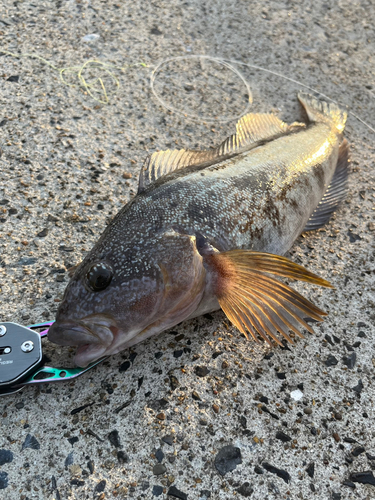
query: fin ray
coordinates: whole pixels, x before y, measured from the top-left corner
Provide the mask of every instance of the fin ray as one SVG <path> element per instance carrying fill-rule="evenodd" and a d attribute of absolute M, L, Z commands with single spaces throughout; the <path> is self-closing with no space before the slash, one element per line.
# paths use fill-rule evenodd
<path fill-rule="evenodd" d="M 217 284 L 216 295 L 220 305 L 230 321 L 247 337 L 248 331 L 255 339 L 258 335 L 270 343 L 270 338 L 279 344 L 278 331 L 289 342 L 293 343 L 288 331 L 291 331 L 303 338 L 300 328 L 305 328 L 312 333 L 314 331 L 306 322 L 303 317 L 308 316 L 318 321 L 322 321 L 326 313 L 317 307 L 297 292 L 269 274 L 301 280 L 327 287 L 331 287 L 330 283 L 284 257 L 266 253 L 241 250 L 232 250 L 227 252 L 210 254 L 207 258 L 209 263 L 217 273 Z"/>
<path fill-rule="evenodd" d="M 276 115 L 263 113 L 256 114 L 250 113 L 240 118 L 236 126 L 236 134 L 230 136 L 217 147 L 213 149 L 204 151 L 182 150 L 170 150 L 155 152 L 151 155 L 147 157 L 141 170 L 139 178 L 138 193 L 142 192 L 151 184 L 163 176 L 174 171 L 182 169 L 186 167 L 199 166 L 207 164 L 217 163 L 240 153 L 257 147 L 260 143 L 271 140 L 299 129 L 306 126 L 302 123 L 294 123 L 289 125 L 280 120 Z"/>
<path fill-rule="evenodd" d="M 324 226 L 329 220 L 340 204 L 346 197 L 348 189 L 349 148 L 348 142 L 345 139 L 340 145 L 337 165 L 332 180 L 319 204 L 308 221 L 303 231 L 315 230 Z"/>

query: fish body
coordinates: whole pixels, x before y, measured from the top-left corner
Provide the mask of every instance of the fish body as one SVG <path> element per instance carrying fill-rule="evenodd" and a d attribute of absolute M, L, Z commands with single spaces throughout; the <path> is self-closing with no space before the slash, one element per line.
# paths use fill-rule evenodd
<path fill-rule="evenodd" d="M 308 125 L 296 123 L 288 126 L 272 115 L 247 115 L 238 124 L 237 133 L 214 150 L 206 152 L 156 152 L 147 161 L 141 173 L 139 194 L 117 214 L 75 273 L 67 288 L 54 325 L 50 329 L 49 338 L 56 343 L 79 346 L 75 360 L 81 367 L 100 357 L 120 351 L 184 320 L 221 308 L 243 333 L 269 335 L 277 341 L 276 331 L 288 338 L 287 328 L 299 333 L 297 325 L 307 327 L 302 318 L 302 314 L 321 317 L 324 313 L 277 280 L 273 282 L 267 273 L 297 278 L 328 286 L 325 281 L 281 257 L 301 233 L 315 210 L 318 224 L 324 222 L 343 195 L 347 158 L 347 144 L 341 140 L 347 114 L 335 106 L 320 102 L 309 96 L 300 96 L 310 120 Z M 328 187 L 335 176 L 340 178 L 337 186 Z"/>

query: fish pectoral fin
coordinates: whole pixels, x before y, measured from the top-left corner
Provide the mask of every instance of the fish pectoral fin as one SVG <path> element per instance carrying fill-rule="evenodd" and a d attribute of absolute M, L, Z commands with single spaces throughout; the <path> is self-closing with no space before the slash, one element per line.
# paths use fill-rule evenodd
<path fill-rule="evenodd" d="M 169 150 L 156 152 L 146 158 L 139 177 L 138 194 L 142 192 L 151 184 L 160 178 L 172 172 L 188 167 L 194 166 L 198 167 L 217 163 L 243 152 L 254 148 L 264 142 L 272 140 L 280 136 L 297 131 L 305 127 L 305 124 L 296 122 L 289 125 L 280 120 L 276 115 L 270 114 L 258 114 L 250 113 L 241 117 L 236 126 L 236 134 L 230 136 L 217 147 L 209 150 L 197 151 L 181 149 L 182 150 Z"/>
<path fill-rule="evenodd" d="M 303 231 L 315 230 L 325 225 L 331 217 L 342 201 L 346 198 L 348 189 L 349 150 L 349 145 L 346 139 L 340 144 L 337 165 L 332 180 L 319 204 L 308 221 Z"/>
<path fill-rule="evenodd" d="M 212 254 L 206 257 L 208 265 L 214 273 L 215 281 L 214 290 L 221 308 L 232 323 L 248 338 L 248 332 L 258 342 L 258 335 L 272 345 L 269 337 L 281 345 L 277 332 L 281 333 L 289 342 L 294 343 L 288 334 L 289 329 L 302 338 L 300 330 L 302 326 L 313 334 L 312 328 L 303 320 L 308 317 L 321 322 L 326 313 L 317 307 L 297 292 L 271 275 L 275 275 L 293 279 L 305 281 L 318 285 L 333 288 L 330 283 L 284 257 L 266 253 L 241 250 L 232 250 L 227 252 Z"/>

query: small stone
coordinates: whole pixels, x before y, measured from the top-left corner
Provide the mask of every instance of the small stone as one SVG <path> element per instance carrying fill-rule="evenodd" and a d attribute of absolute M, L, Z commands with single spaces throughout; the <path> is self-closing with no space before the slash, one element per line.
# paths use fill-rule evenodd
<path fill-rule="evenodd" d="M 165 473 L 166 471 L 167 470 L 165 465 L 160 463 L 153 465 L 153 474 L 156 475 L 160 475 Z"/>
<path fill-rule="evenodd" d="M 356 488 L 355 483 L 349 480 L 344 480 L 342 484 L 345 486 L 347 486 L 353 489 L 357 489 Z"/>
<path fill-rule="evenodd" d="M 257 464 L 254 468 L 254 472 L 257 474 L 262 475 L 260 474 L 264 474 L 264 470 L 259 466 Z"/>
<path fill-rule="evenodd" d="M 129 362 L 128 360 L 124 362 L 120 365 L 119 370 L 121 372 L 126 372 L 131 366 L 130 360 Z"/>
<path fill-rule="evenodd" d="M 213 403 L 212 408 L 215 413 L 219 413 L 219 406 L 216 404 L 214 404 Z"/>
<path fill-rule="evenodd" d="M 237 465 L 242 463 L 242 460 L 240 448 L 232 446 L 233 445 L 228 445 L 221 448 L 215 458 L 214 464 L 219 473 L 223 476 L 227 473 L 235 469 Z"/>
<path fill-rule="evenodd" d="M 334 417 L 336 420 L 340 420 L 341 422 L 342 418 L 342 414 L 339 412 L 334 412 Z"/>
<path fill-rule="evenodd" d="M 160 413 L 156 415 L 156 418 L 160 420 L 164 421 L 165 419 L 166 418 L 164 413 Z"/>
<path fill-rule="evenodd" d="M 48 230 L 49 229 L 45 228 L 43 230 L 38 233 L 37 232 L 37 237 L 42 238 L 42 237 L 46 237 L 48 234 Z"/>
<path fill-rule="evenodd" d="M 306 408 L 304 408 L 304 413 L 308 415 L 311 415 L 312 413 L 312 409 L 308 407 Z"/>
<path fill-rule="evenodd" d="M 157 35 L 159 36 L 163 34 L 158 28 L 155 27 L 151 29 L 150 32 L 153 35 Z"/>
<path fill-rule="evenodd" d="M 172 485 L 169 489 L 167 495 L 177 498 L 181 500 L 187 500 L 187 494 L 181 491 L 174 486 Z"/>
<path fill-rule="evenodd" d="M 156 450 L 155 455 L 156 458 L 159 463 L 161 463 L 163 460 L 165 455 L 164 455 L 163 451 L 159 448 L 160 449 Z"/>
<path fill-rule="evenodd" d="M 282 479 L 287 483 L 289 483 L 290 479 L 290 474 L 286 471 L 282 469 L 280 469 L 268 463 L 264 462 L 263 461 L 262 466 L 269 472 L 275 474 Z"/>
<path fill-rule="evenodd" d="M 13 75 L 9 77 L 5 80 L 7 81 L 17 83 L 19 82 L 19 75 Z"/>
<path fill-rule="evenodd" d="M 120 440 L 119 435 L 117 430 L 114 430 L 109 433 L 108 438 L 110 442 L 114 447 L 118 448 L 122 445 L 120 445 Z"/>
<path fill-rule="evenodd" d="M 173 356 L 176 358 L 180 358 L 183 354 L 184 353 L 183 349 L 179 350 L 175 350 L 173 353 Z"/>
<path fill-rule="evenodd" d="M 282 431 L 278 431 L 276 434 L 276 439 L 280 440 L 284 442 L 288 442 L 292 440 L 292 438 L 283 432 Z"/>
<path fill-rule="evenodd" d="M 300 390 L 299 389 L 292 391 L 290 394 L 291 398 L 297 401 L 301 400 L 303 397 L 303 392 Z"/>
<path fill-rule="evenodd" d="M 75 443 L 79 441 L 79 438 L 76 436 L 72 436 L 74 437 L 68 438 L 69 443 L 73 446 Z"/>
<path fill-rule="evenodd" d="M 91 460 L 87 462 L 87 466 L 91 474 L 93 474 L 93 473 L 95 469 L 94 463 Z"/>
<path fill-rule="evenodd" d="M 0 449 L 0 466 L 4 465 L 6 463 L 11 463 L 13 460 L 13 454 L 10 450 Z"/>
<path fill-rule="evenodd" d="M 309 476 L 311 478 L 315 477 L 314 476 L 315 466 L 314 462 L 311 462 L 307 468 L 306 467 L 306 472 Z"/>
<path fill-rule="evenodd" d="M 154 496 L 158 497 L 163 494 L 163 487 L 161 486 L 156 485 L 154 486 L 153 487 L 152 493 L 153 495 Z"/>
<path fill-rule="evenodd" d="M 8 474 L 6 472 L 0 471 L 0 490 L 3 489 L 7 488 L 8 484 Z"/>
<path fill-rule="evenodd" d="M 222 367 L 223 369 L 227 369 L 229 367 L 229 363 L 227 361 L 223 361 L 222 363 Z"/>
<path fill-rule="evenodd" d="M 346 357 L 343 358 L 343 362 L 349 369 L 353 369 L 356 361 L 356 354 L 354 351 L 350 356 Z"/>
<path fill-rule="evenodd" d="M 250 497 L 252 494 L 254 490 L 253 489 L 249 483 L 250 482 L 244 482 L 237 490 L 237 491 L 241 496 L 246 497 Z"/>
<path fill-rule="evenodd" d="M 162 441 L 169 445 L 170 446 L 172 446 L 174 441 L 174 436 L 172 435 L 167 435 L 163 437 L 162 436 Z"/>
<path fill-rule="evenodd" d="M 358 394 L 360 394 L 364 387 L 361 379 L 359 379 L 358 382 L 357 386 L 353 387 L 352 390 L 356 392 Z"/>
<path fill-rule="evenodd" d="M 354 233 L 349 229 L 347 233 L 349 237 L 350 243 L 353 243 L 357 241 L 362 239 L 358 234 Z"/>
<path fill-rule="evenodd" d="M 37 439 L 29 434 L 27 434 L 27 435 L 23 444 L 22 443 L 22 447 L 21 451 L 27 448 L 38 450 L 40 449 L 40 444 Z"/>
<path fill-rule="evenodd" d="M 128 179 L 132 178 L 132 174 L 127 172 L 124 172 L 122 175 L 123 178 Z"/>
<path fill-rule="evenodd" d="M 334 432 L 332 435 L 336 442 L 340 442 L 340 438 L 338 433 Z"/>
<path fill-rule="evenodd" d="M 373 222 L 369 222 L 368 225 L 368 229 L 371 231 L 375 231 L 375 223 Z"/>
<path fill-rule="evenodd" d="M 354 457 L 356 457 L 365 452 L 365 448 L 363 446 L 359 446 L 355 448 L 354 448 L 351 453 Z"/>
<path fill-rule="evenodd" d="M 97 493 L 100 493 L 104 491 L 106 486 L 106 480 L 101 480 L 95 487 L 94 491 Z"/>
<path fill-rule="evenodd" d="M 324 363 L 328 367 L 334 366 L 338 364 L 338 361 L 333 355 L 329 355 Z"/>
<path fill-rule="evenodd" d="M 192 394 L 192 398 L 197 401 L 201 401 L 201 399 L 199 395 L 196 391 L 193 391 Z"/>
<path fill-rule="evenodd" d="M 180 383 L 176 376 L 172 375 L 170 375 L 169 378 L 171 390 L 173 391 L 180 386 Z"/>
<path fill-rule="evenodd" d="M 211 492 L 208 490 L 202 490 L 201 493 L 201 500 L 208 500 L 211 496 Z"/>
<path fill-rule="evenodd" d="M 208 375 L 209 371 L 209 369 L 205 366 L 197 366 L 194 371 L 198 377 L 204 377 Z"/>
<path fill-rule="evenodd" d="M 369 484 L 375 486 L 375 478 L 372 471 L 367 471 L 363 472 L 359 472 L 353 473 L 349 476 L 351 481 L 363 484 Z"/>
<path fill-rule="evenodd" d="M 129 462 L 129 457 L 123 450 L 119 450 L 117 453 L 117 458 L 120 463 L 125 463 Z"/>
<path fill-rule="evenodd" d="M 73 464 L 74 458 L 73 459 L 74 453 L 73 451 L 69 453 L 64 462 L 64 466 L 67 467 Z"/>
<path fill-rule="evenodd" d="M 281 380 L 285 380 L 286 379 L 286 375 L 285 372 L 276 372 L 276 374 L 277 378 Z"/>

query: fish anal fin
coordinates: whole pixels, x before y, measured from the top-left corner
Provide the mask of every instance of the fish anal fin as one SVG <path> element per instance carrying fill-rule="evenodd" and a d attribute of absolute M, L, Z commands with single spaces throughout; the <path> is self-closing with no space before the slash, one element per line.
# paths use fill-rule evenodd
<path fill-rule="evenodd" d="M 303 231 L 315 230 L 324 226 L 329 220 L 342 201 L 346 198 L 348 189 L 349 152 L 349 145 L 346 139 L 340 145 L 337 165 L 332 180 L 319 204 L 308 221 Z"/>
<path fill-rule="evenodd" d="M 214 292 L 222 309 L 230 321 L 243 333 L 247 336 L 247 331 L 254 339 L 258 335 L 270 343 L 270 338 L 280 345 L 279 333 L 290 342 L 293 343 L 289 335 L 289 330 L 303 337 L 299 329 L 304 328 L 313 331 L 303 319 L 309 315 L 317 321 L 321 321 L 326 313 L 318 308 L 287 285 L 276 279 L 273 275 L 305 281 L 322 286 L 331 287 L 330 283 L 284 257 L 266 253 L 243 250 L 233 250 L 222 253 L 216 252 L 204 257 L 207 265 L 214 279 Z"/>

